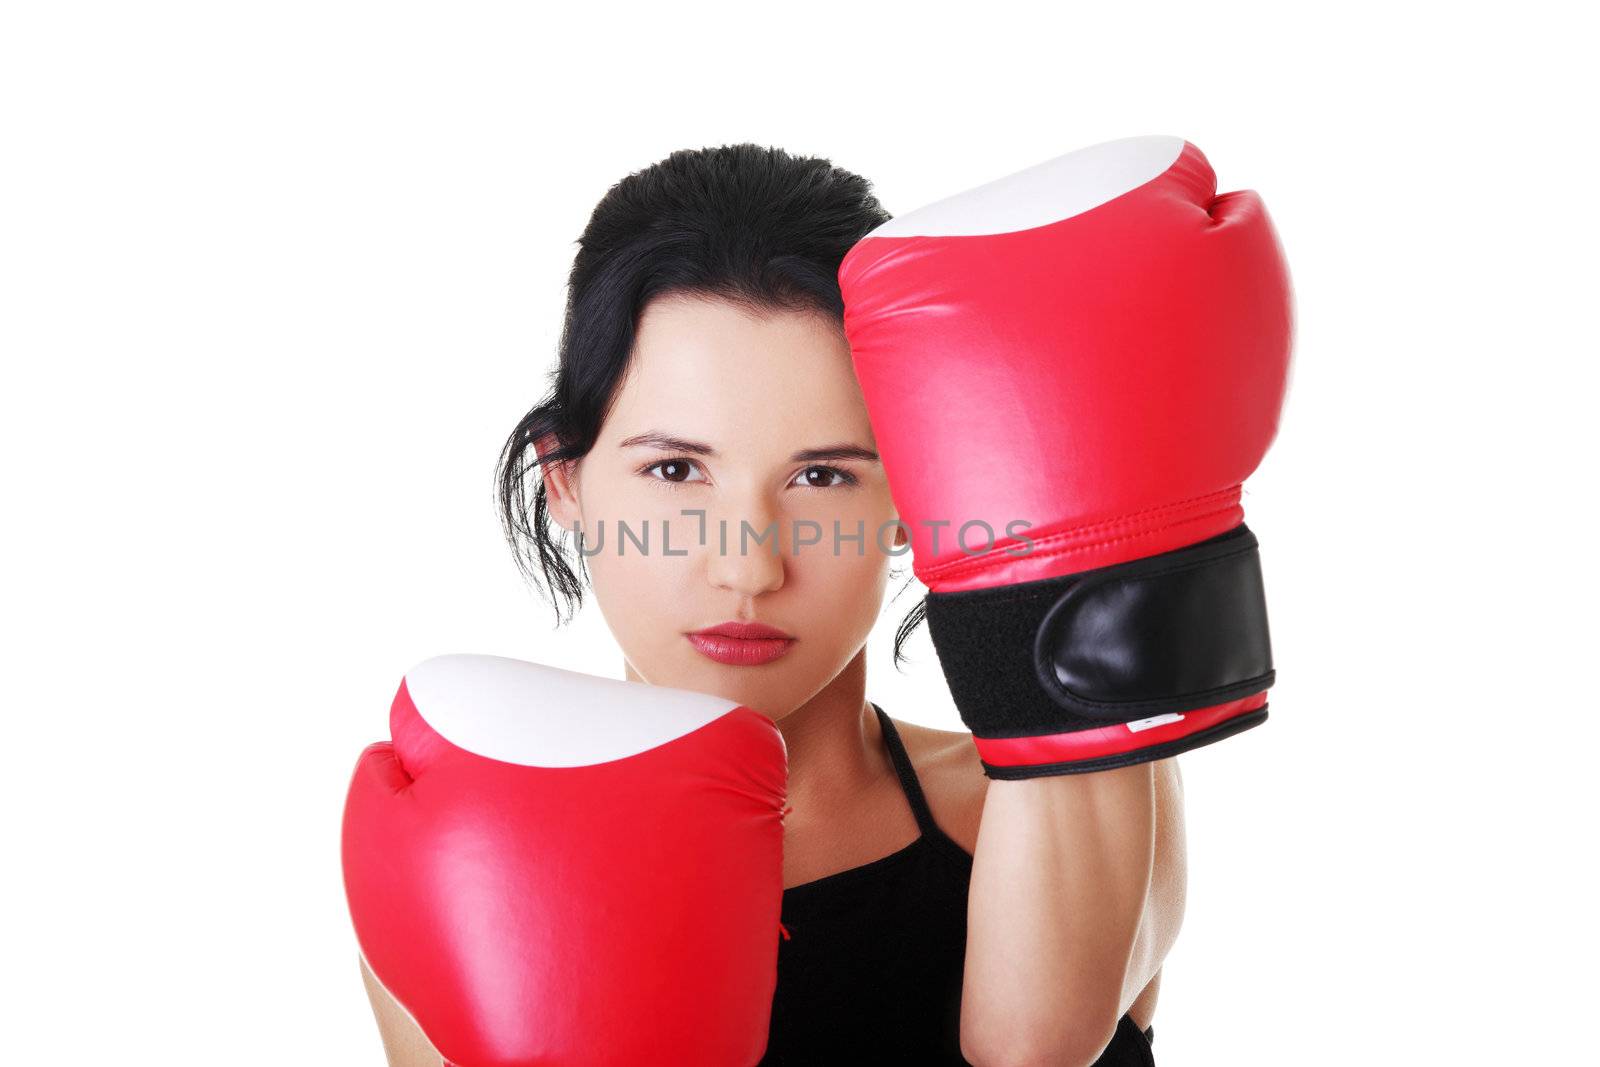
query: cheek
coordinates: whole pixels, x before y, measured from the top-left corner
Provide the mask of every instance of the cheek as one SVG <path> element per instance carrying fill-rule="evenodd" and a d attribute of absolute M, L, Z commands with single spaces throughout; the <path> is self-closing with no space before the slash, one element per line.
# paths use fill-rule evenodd
<path fill-rule="evenodd" d="M 839 529 L 840 552 L 855 555 L 858 547 L 852 539 L 859 533 L 866 556 L 883 555 L 879 545 L 892 546 L 894 538 L 893 520 L 895 511 L 887 486 L 880 479 L 852 492 L 798 492 L 785 503 L 786 516 L 799 523 L 810 524 L 804 532 L 809 536 L 822 538 L 819 547 L 832 548 L 835 527 Z"/>
<path fill-rule="evenodd" d="M 633 660 L 648 661 L 652 644 L 675 637 L 687 586 L 694 579 L 693 545 L 699 529 L 697 519 L 680 515 L 681 504 L 639 479 L 620 476 L 589 480 L 583 496 L 585 530 L 590 531 L 586 561 L 595 600 L 615 637 Z M 689 548 L 691 555 L 667 554 L 668 543 L 674 554 Z M 632 536 L 624 535 L 624 525 Z"/>
<path fill-rule="evenodd" d="M 685 505 L 673 498 L 673 493 L 652 486 L 645 478 L 621 472 L 609 472 L 587 479 L 582 489 L 583 523 L 589 534 L 587 565 L 597 587 L 603 582 L 618 586 L 630 596 L 636 582 L 641 589 L 669 578 L 673 570 L 680 569 L 682 557 L 664 552 L 668 536 L 673 553 L 693 544 L 700 525 L 694 517 L 680 514 Z"/>
<path fill-rule="evenodd" d="M 684 557 L 665 555 L 660 544 L 660 527 L 651 524 L 648 552 L 640 552 L 635 541 L 627 540 L 622 554 L 618 552 L 617 531 L 608 519 L 603 546 L 585 560 L 595 597 L 613 631 L 619 635 L 658 632 L 666 620 L 676 622 L 676 606 L 682 603 L 683 588 L 690 575 L 688 560 Z M 675 552 L 678 532 L 675 526 L 672 533 Z"/>
<path fill-rule="evenodd" d="M 645 556 L 634 551 L 630 543 L 627 555 L 617 556 L 608 522 L 606 549 L 586 561 L 595 605 L 599 610 L 612 637 L 628 662 L 647 682 L 696 688 L 692 680 L 678 674 L 686 646 L 680 632 L 697 619 L 685 616 L 685 608 L 704 599 L 695 594 L 689 568 L 684 558 L 659 556 L 655 542 L 651 544 L 652 554 Z"/>
<path fill-rule="evenodd" d="M 866 520 L 860 543 L 853 539 L 858 529 L 853 518 L 848 524 L 841 519 L 841 537 L 834 539 L 831 522 L 824 524 L 820 542 L 806 546 L 788 560 L 791 590 L 805 603 L 803 609 L 807 617 L 852 639 L 865 636 L 880 611 L 889 571 L 895 561 L 878 546 L 878 520 Z M 883 533 L 882 540 L 885 545 L 893 544 L 893 527 Z"/>

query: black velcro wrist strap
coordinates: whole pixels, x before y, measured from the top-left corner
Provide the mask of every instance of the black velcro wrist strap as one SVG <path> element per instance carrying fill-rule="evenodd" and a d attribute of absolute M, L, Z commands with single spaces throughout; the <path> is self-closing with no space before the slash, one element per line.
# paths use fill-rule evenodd
<path fill-rule="evenodd" d="M 1041 736 L 1216 705 L 1266 690 L 1274 678 L 1258 543 L 1251 530 L 1243 525 L 1199 544 L 1148 558 L 1063 577 L 989 589 L 928 596 L 928 626 L 952 695 L 968 727 L 979 737 Z"/>

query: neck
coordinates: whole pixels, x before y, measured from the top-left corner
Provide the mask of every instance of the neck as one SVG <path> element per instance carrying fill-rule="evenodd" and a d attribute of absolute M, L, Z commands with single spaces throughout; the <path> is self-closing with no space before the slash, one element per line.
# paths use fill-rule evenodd
<path fill-rule="evenodd" d="M 830 812 L 859 810 L 859 799 L 867 789 L 882 782 L 887 764 L 881 729 L 875 712 L 865 699 L 865 648 L 859 650 L 846 667 L 813 697 L 777 722 L 788 752 L 788 804 L 795 809 L 790 821 L 809 822 L 813 817 L 828 818 Z"/>

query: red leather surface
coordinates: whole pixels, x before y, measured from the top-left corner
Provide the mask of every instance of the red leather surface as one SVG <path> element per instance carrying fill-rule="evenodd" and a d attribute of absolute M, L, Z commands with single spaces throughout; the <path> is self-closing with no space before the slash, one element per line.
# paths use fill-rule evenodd
<path fill-rule="evenodd" d="M 349 790 L 342 843 L 346 889 L 361 949 L 374 973 L 448 1059 L 462 1065 L 553 1063 L 630 1064 L 652 1063 L 751 1064 L 762 1053 L 775 980 L 782 884 L 782 814 L 786 769 L 782 739 L 769 719 L 740 707 L 681 737 L 641 753 L 589 766 L 542 768 L 498 761 L 457 748 L 428 726 L 403 682 L 391 708 L 392 742 L 373 744 L 362 754 Z"/>
<path fill-rule="evenodd" d="M 1199 150 L 1187 144 L 1164 174 L 1081 214 L 1014 232 L 951 236 L 867 236 L 850 251 L 839 270 L 849 342 L 900 517 L 910 526 L 916 573 L 935 592 L 982 588 L 1072 573 L 1180 548 L 1226 531 L 1243 521 L 1238 492 L 1275 435 L 1289 364 L 1292 310 L 1287 270 L 1274 229 L 1259 198 L 1252 191 L 1217 194 L 1215 174 Z M 953 534 L 968 520 L 984 520 L 1000 539 L 978 559 L 961 551 Z M 1033 551 L 1015 556 L 1022 539 L 1005 535 L 1013 520 L 1026 520 Z M 982 527 L 971 527 L 966 544 L 977 551 L 988 541 Z M 949 520 L 936 546 L 928 520 Z"/>

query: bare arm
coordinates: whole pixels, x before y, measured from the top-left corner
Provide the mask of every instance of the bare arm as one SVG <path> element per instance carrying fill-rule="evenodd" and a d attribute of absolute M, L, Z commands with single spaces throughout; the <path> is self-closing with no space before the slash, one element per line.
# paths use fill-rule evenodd
<path fill-rule="evenodd" d="M 441 1067 L 443 1061 L 413 1018 L 390 995 L 379 982 L 362 958 L 360 962 L 361 973 L 377 1022 L 389 1067 Z"/>
<path fill-rule="evenodd" d="M 1187 860 L 1182 779 L 1177 758 L 1154 762 L 1156 817 L 1155 859 L 1149 895 L 1131 963 L 1130 977 L 1133 982 L 1147 974 L 1154 975 L 1143 993 L 1135 992 L 1138 1004 L 1147 1011 L 1146 1019 L 1153 1013 L 1164 961 L 1177 939 L 1185 915 L 1187 884 Z M 1125 1011 L 1129 1000 L 1124 989 Z"/>
<path fill-rule="evenodd" d="M 1118 1020 L 1156 978 L 1181 925 L 1184 887 L 1180 780 L 1173 760 L 1106 771 L 989 784 L 975 856 L 969 901 L 969 927 L 962 1007 L 963 1051 L 978 1064 L 1091 1064 L 1111 1040 Z"/>

